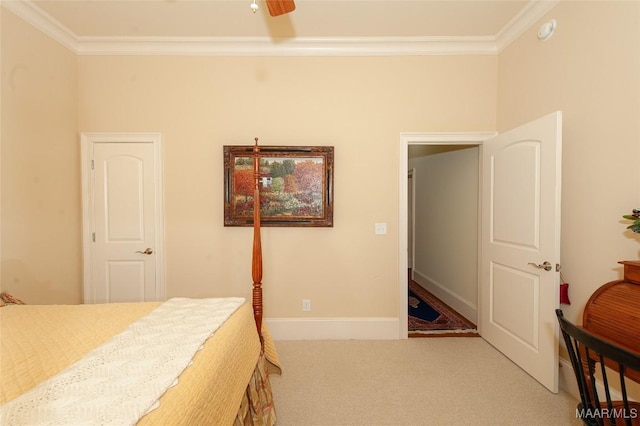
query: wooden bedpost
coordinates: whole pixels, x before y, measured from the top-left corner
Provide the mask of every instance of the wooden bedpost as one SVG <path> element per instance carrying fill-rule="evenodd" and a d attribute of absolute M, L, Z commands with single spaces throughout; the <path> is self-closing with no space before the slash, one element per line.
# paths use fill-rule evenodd
<path fill-rule="evenodd" d="M 260 199 L 260 187 L 261 183 L 260 168 L 260 162 L 258 142 L 258 138 L 256 136 L 253 150 L 254 156 L 253 160 L 255 185 L 254 190 L 254 203 L 253 228 L 254 232 L 253 239 L 252 266 L 253 289 L 252 294 L 254 316 L 258 334 L 262 344 L 262 320 L 263 312 L 262 289 L 262 257 L 260 224 L 260 212 L 261 208 Z"/>

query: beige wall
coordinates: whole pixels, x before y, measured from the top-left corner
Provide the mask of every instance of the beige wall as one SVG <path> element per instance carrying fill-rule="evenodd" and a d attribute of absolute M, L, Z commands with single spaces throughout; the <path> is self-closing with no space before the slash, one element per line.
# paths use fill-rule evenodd
<path fill-rule="evenodd" d="M 80 57 L 79 61 L 80 131 L 162 131 L 164 146 L 167 296 L 192 296 L 250 294 L 250 229 L 223 228 L 223 201 L 222 145 L 227 144 L 250 144 L 256 135 L 266 145 L 335 145 L 335 227 L 326 229 L 270 228 L 263 231 L 265 317 L 301 317 L 301 299 L 312 299 L 312 317 L 397 317 L 397 258 L 398 184 L 397 180 L 399 133 L 412 130 L 444 130 L 454 128 L 490 130 L 494 127 L 496 57 L 349 58 Z M 375 222 L 388 222 L 390 232 L 385 236 L 374 236 Z"/>
<path fill-rule="evenodd" d="M 1 287 L 32 303 L 79 303 L 81 299 L 81 255 L 80 166 L 77 111 L 77 62 L 74 54 L 2 8 L 1 81 L 2 112 L 1 119 L 1 208 Z"/>
<path fill-rule="evenodd" d="M 640 256 L 640 236 L 625 229 L 628 224 L 621 216 L 640 206 L 640 2 L 616 1 L 586 2 L 562 2 L 517 41 L 500 54 L 498 73 L 498 130 L 503 131 L 556 110 L 563 110 L 562 258 L 563 273 L 570 284 L 571 307 L 563 307 L 570 320 L 578 321 L 585 303 L 592 292 L 603 283 L 622 277 L 622 269 L 619 260 L 637 260 Z M 538 25 L 550 19 L 557 19 L 557 32 L 545 42 L 539 41 L 536 36 Z"/>
<path fill-rule="evenodd" d="M 77 57 L 78 132 L 119 131 L 161 131 L 164 143 L 166 280 L 167 296 L 197 296 L 250 295 L 250 229 L 222 227 L 222 145 L 227 144 L 250 144 L 256 135 L 265 144 L 335 145 L 335 226 L 331 228 L 268 228 L 263 231 L 265 317 L 301 317 L 301 298 L 312 299 L 312 317 L 396 317 L 398 304 L 397 259 L 398 187 L 397 181 L 399 134 L 406 131 L 483 131 L 495 129 L 497 57 L 483 56 L 318 58 L 314 57 L 124 57 Z M 73 269 L 62 276 L 54 275 L 55 267 L 40 267 L 42 261 L 22 252 L 18 260 L 29 265 L 26 272 L 40 271 L 42 278 L 25 285 L 12 284 L 14 273 L 4 265 L 13 246 L 22 244 L 19 236 L 3 239 L 2 285 L 32 303 L 59 302 L 37 297 L 40 281 L 54 282 L 70 292 L 63 302 L 76 303 L 81 298 L 79 156 L 76 131 L 62 154 L 73 158 L 73 166 L 59 174 L 74 173 L 66 205 L 74 215 L 74 231 L 64 238 L 71 251 L 49 250 L 46 265 L 64 263 Z M 3 23 L 3 39 L 10 38 L 15 50 L 30 48 Z M 388 222 L 389 233 L 385 236 L 374 236 L 375 222 Z M 33 137 L 28 151 L 36 151 L 48 141 Z M 32 154 L 20 152 L 5 161 L 24 161 Z M 25 230 L 28 239 L 44 238 L 51 245 L 59 242 Z M 3 192 L 3 229 L 5 225 L 4 211 L 13 212 Z M 19 177 L 3 171 L 3 181 Z M 32 37 L 41 37 L 39 32 L 26 28 Z M 10 63 L 2 65 L 8 70 L 19 65 Z M 25 196 L 31 198 L 31 188 L 25 188 Z M 67 58 L 62 48 L 58 54 Z"/>

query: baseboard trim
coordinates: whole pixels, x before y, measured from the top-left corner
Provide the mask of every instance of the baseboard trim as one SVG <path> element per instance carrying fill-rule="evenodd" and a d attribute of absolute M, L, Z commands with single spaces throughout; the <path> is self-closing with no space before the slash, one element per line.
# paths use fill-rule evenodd
<path fill-rule="evenodd" d="M 579 391 L 577 385 L 576 380 L 571 363 L 571 361 L 561 358 L 559 360 L 559 388 L 563 390 L 578 400 L 580 399 Z"/>
<path fill-rule="evenodd" d="M 575 375 L 570 360 L 562 358 L 560 358 L 559 381 L 559 387 L 578 400 L 580 400 L 580 396 Z M 622 394 L 619 389 L 616 388 L 614 383 L 610 383 L 610 387 L 609 390 L 611 394 L 612 400 L 622 400 Z M 605 390 L 601 380 L 598 379 L 596 383 L 598 395 L 604 400 Z M 617 377 L 617 372 L 608 369 L 608 375 L 612 375 L 609 377 Z M 629 396 L 633 399 L 633 395 Z"/>
<path fill-rule="evenodd" d="M 369 340 L 399 340 L 399 319 L 395 317 L 363 317 L 361 318 L 266 318 L 265 322 L 274 340 L 346 340 L 350 339 Z"/>

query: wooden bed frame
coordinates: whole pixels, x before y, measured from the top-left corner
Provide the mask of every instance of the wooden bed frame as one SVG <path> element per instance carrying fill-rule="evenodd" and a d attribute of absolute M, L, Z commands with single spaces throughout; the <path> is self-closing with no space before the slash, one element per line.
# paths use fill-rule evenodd
<path fill-rule="evenodd" d="M 253 281 L 252 300 L 254 316 L 258 334 L 261 344 L 263 344 L 262 329 L 263 306 L 262 293 L 262 258 L 260 220 L 260 212 L 261 208 L 260 195 L 260 150 L 258 144 L 258 139 L 256 136 L 253 151 L 254 186 L 253 239 L 252 264 L 252 275 Z"/>

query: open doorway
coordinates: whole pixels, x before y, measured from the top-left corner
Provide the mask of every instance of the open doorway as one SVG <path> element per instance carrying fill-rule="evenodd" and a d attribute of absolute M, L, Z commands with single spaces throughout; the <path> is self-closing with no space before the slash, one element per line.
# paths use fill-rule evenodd
<path fill-rule="evenodd" d="M 560 266 L 560 209 L 562 126 L 562 113 L 557 111 L 499 134 L 401 134 L 399 144 L 399 190 L 398 269 L 399 313 L 404 319 L 408 311 L 408 295 L 405 291 L 407 279 L 407 195 L 408 149 L 410 145 L 434 144 L 439 145 L 476 143 L 480 146 L 481 160 L 479 167 L 481 196 L 477 207 L 480 219 L 478 284 L 478 332 L 483 338 L 551 391 L 558 392 L 558 329 L 554 311 L 558 304 L 558 270 L 536 267 L 544 261 Z M 408 322 L 399 321 L 400 337 L 407 336 Z M 521 284 L 516 290 L 512 284 L 517 281 Z"/>
<path fill-rule="evenodd" d="M 408 295 L 407 288 L 408 282 L 409 252 L 413 258 L 411 264 L 414 271 L 414 278 L 430 280 L 429 275 L 420 270 L 418 257 L 428 254 L 428 250 L 420 246 L 420 237 L 416 236 L 409 250 L 409 194 L 408 175 L 410 167 L 415 169 L 414 161 L 410 159 L 410 146 L 412 158 L 443 153 L 462 152 L 470 147 L 478 151 L 483 141 L 493 137 L 496 133 L 403 133 L 400 140 L 399 170 L 400 174 L 399 201 L 399 269 L 398 273 L 400 286 L 399 309 L 400 318 L 408 318 Z M 476 285 L 471 291 L 475 296 L 475 300 L 469 303 L 469 296 L 461 296 L 459 290 L 449 291 L 436 280 L 431 280 L 446 298 L 445 302 L 453 301 L 454 308 L 470 319 L 477 321 L 477 294 L 478 280 L 477 271 L 478 253 L 477 249 L 479 206 L 476 194 L 476 201 L 466 207 L 475 213 L 475 251 L 470 255 L 475 257 L 470 268 L 475 274 L 475 279 L 471 285 Z M 470 260 L 459 255 L 448 260 L 449 264 L 459 269 L 465 262 Z M 412 181 L 413 192 L 418 190 L 420 170 L 414 170 Z M 408 338 L 408 326 L 407 321 L 401 320 L 400 338 Z M 446 161 L 456 162 L 455 155 L 449 155 L 445 162 L 441 162 L 438 167 L 448 167 Z M 429 177 L 432 185 L 442 184 L 438 178 Z M 476 153 L 475 165 L 479 168 L 479 161 Z M 440 214 L 447 214 L 446 209 L 442 208 Z M 476 178 L 479 179 L 480 171 L 476 171 Z M 446 195 L 446 189 L 440 196 Z M 432 163 L 437 165 L 439 159 Z M 414 230 L 420 227 L 412 226 Z M 415 200 L 416 205 L 421 201 Z M 428 172 L 424 177 L 429 176 Z"/>
<path fill-rule="evenodd" d="M 427 337 L 437 335 L 476 335 L 478 288 L 478 248 L 479 144 L 433 145 L 409 145 L 408 156 L 409 177 L 408 195 L 409 289 L 409 332 L 411 337 Z"/>

